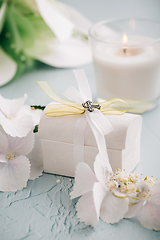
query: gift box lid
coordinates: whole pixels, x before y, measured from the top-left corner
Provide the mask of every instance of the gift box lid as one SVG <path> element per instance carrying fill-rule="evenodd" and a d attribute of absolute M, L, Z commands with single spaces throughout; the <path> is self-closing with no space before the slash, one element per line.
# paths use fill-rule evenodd
<path fill-rule="evenodd" d="M 105 117 L 109 120 L 114 130 L 105 136 L 107 148 L 110 149 L 114 149 L 121 150 L 126 148 L 126 146 L 128 139 L 132 139 L 131 143 L 132 142 L 134 141 L 134 136 L 136 136 L 136 132 L 137 128 L 141 128 L 142 122 L 142 117 L 139 115 L 126 113 L 122 115 L 105 115 Z M 74 141 L 74 134 L 79 115 L 75 115 L 58 117 L 50 117 L 45 115 L 45 109 L 44 111 L 41 118 L 39 126 L 39 135 L 41 138 L 55 141 L 60 142 L 73 143 Z M 87 124 L 85 134 L 85 146 L 91 146 L 96 147 L 97 145 L 92 131 L 88 123 Z M 52 107 L 54 107 L 54 104 L 52 104 Z M 57 108 L 57 103 L 56 106 Z"/>

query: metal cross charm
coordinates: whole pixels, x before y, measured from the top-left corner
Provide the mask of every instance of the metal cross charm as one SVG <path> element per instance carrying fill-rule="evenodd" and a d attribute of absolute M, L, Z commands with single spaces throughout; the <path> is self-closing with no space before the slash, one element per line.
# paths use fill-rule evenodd
<path fill-rule="evenodd" d="M 95 105 L 92 104 L 92 101 L 89 100 L 84 103 L 82 103 L 82 106 L 90 112 L 93 112 L 94 110 L 94 108 L 100 110 L 101 106 L 99 104 Z"/>

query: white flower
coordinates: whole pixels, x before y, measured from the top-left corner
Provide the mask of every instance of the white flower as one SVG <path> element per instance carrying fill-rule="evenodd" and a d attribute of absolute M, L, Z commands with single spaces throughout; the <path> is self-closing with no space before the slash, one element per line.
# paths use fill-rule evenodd
<path fill-rule="evenodd" d="M 22 138 L 14 137 L 14 138 L 8 135 L 1 132 L 0 133 L 0 191 L 13 191 L 20 190 L 25 187 L 30 175 L 30 163 L 27 157 L 25 156 L 27 155 L 32 151 L 34 144 L 34 134 L 31 130 L 27 136 Z"/>
<path fill-rule="evenodd" d="M 42 110 L 33 110 L 29 107 L 31 106 L 23 105 L 27 97 L 26 93 L 23 98 L 15 99 L 12 100 L 3 98 L 0 94 L 0 123 L 2 126 L 5 132 L 13 137 L 22 137 L 26 136 L 33 127 L 39 123 L 41 115 Z"/>
<path fill-rule="evenodd" d="M 3 30 L 3 39 L 3 46 L 0 46 L 0 87 L 11 81 L 16 74 L 22 62 L 23 68 L 24 68 L 26 64 L 26 69 L 34 63 L 33 59 L 38 60 L 54 67 L 61 67 L 66 68 L 77 67 L 88 63 L 92 61 L 92 56 L 90 46 L 88 42 L 88 31 L 92 24 L 89 20 L 72 7 L 60 2 L 48 0 L 24 0 L 19 2 L 19 8 L 15 8 L 12 3 L 12 1 L 1 1 L 0 10 L 0 35 Z M 13 29 L 11 21 L 7 21 L 12 9 L 16 10 L 17 14 L 21 16 L 24 22 L 25 36 L 26 40 L 24 44 L 20 44 L 11 37 L 18 34 L 22 35 L 17 25 L 15 29 Z M 22 56 L 18 59 L 18 54 L 16 60 L 14 54 L 14 48 L 21 49 Z M 33 44 L 27 44 L 27 36 L 30 37 L 30 42 Z M 30 13 L 25 15 L 25 6 Z M 30 15 L 34 15 L 33 21 L 30 21 Z M 16 19 L 12 15 L 14 23 L 16 23 Z M 8 23 L 6 29 L 5 27 L 6 20 Z M 4 50 L 4 45 L 7 38 L 7 42 Z M 8 38 L 10 44 L 8 44 Z M 22 61 L 26 58 L 26 61 Z"/>
<path fill-rule="evenodd" d="M 124 215 L 128 210 L 128 205 L 129 201 L 125 194 L 120 192 L 117 185 L 116 180 L 112 179 L 111 170 L 110 166 L 108 162 L 108 158 L 104 155 L 98 154 L 94 163 L 94 169 L 95 175 L 92 171 L 87 164 L 83 162 L 78 164 L 77 167 L 75 177 L 75 183 L 74 188 L 72 193 L 71 191 L 71 197 L 72 199 L 82 195 L 77 204 L 77 215 L 81 222 L 85 222 L 86 225 L 90 225 L 94 227 L 98 224 L 99 216 L 104 221 L 108 223 L 112 223 L 117 222 L 124 217 Z"/>
<path fill-rule="evenodd" d="M 37 7 L 40 14 L 43 19 L 48 26 L 56 37 L 50 37 L 46 38 L 42 37 L 36 38 L 33 45 L 25 48 L 25 53 L 29 56 L 33 58 L 55 67 L 67 68 L 76 67 L 82 65 L 87 64 L 92 61 L 91 49 L 87 39 L 89 27 L 93 24 L 81 14 L 73 8 L 63 3 L 59 2 L 52 1 L 46 0 L 36 0 Z"/>
<path fill-rule="evenodd" d="M 31 166 L 30 172 L 30 176 L 29 179 L 31 180 L 35 180 L 33 179 L 37 178 L 42 175 L 43 169 L 43 156 L 42 151 L 41 140 L 39 136 L 38 137 L 38 133 L 33 134 L 35 135 L 35 142 L 34 147 L 31 153 L 27 156 L 29 159 Z"/>
<path fill-rule="evenodd" d="M 130 206 L 128 211 L 125 216 L 127 218 L 131 218 L 137 216 L 137 217 L 140 222 L 142 226 L 149 229 L 160 230 L 160 183 L 154 185 L 154 181 L 153 178 L 148 177 L 144 180 L 146 181 L 141 181 L 137 186 L 137 195 L 135 198 L 131 198 L 130 201 L 129 206 Z"/>

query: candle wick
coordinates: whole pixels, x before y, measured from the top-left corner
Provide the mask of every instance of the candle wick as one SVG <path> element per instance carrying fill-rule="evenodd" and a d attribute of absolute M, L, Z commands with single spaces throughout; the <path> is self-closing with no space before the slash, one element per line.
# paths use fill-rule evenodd
<path fill-rule="evenodd" d="M 124 55 L 125 54 L 126 54 L 127 49 L 125 48 L 123 48 Z"/>

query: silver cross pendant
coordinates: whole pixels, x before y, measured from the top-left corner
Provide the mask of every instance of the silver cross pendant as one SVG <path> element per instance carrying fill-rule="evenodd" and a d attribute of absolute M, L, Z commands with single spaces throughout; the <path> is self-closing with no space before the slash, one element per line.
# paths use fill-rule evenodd
<path fill-rule="evenodd" d="M 98 104 L 93 105 L 92 103 L 93 102 L 89 100 L 84 103 L 82 103 L 82 106 L 90 112 L 93 112 L 94 110 L 94 108 L 100 110 L 101 108 L 102 107 Z"/>

